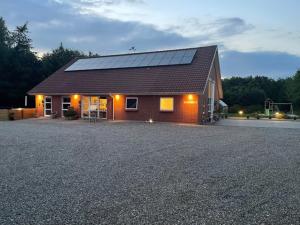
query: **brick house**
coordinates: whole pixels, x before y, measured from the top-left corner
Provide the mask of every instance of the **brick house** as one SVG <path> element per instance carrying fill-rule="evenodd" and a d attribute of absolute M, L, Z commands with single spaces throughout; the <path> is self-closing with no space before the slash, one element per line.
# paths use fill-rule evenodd
<path fill-rule="evenodd" d="M 218 52 L 217 46 L 204 47 L 140 53 L 103 56 L 99 57 L 75 59 L 68 63 L 28 92 L 31 96 L 35 94 L 37 115 L 46 117 L 55 113 L 61 118 L 69 107 L 73 107 L 81 118 L 87 118 L 94 116 L 100 119 L 119 120 L 162 121 L 169 122 L 192 123 L 198 124 L 212 117 L 217 106 L 216 102 L 223 97 Z"/>

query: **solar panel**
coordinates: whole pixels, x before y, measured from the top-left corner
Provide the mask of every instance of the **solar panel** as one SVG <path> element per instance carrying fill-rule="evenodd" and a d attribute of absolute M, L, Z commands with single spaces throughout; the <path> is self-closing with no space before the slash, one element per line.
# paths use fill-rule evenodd
<path fill-rule="evenodd" d="M 79 59 L 66 69 L 65 71 L 93 70 L 109 69 L 120 68 L 147 67 L 172 65 L 189 64 L 191 63 L 196 53 L 197 49 L 182 49 L 184 50 L 179 50 L 165 51 L 149 53 L 142 53 L 123 55 L 110 56 L 106 56 L 95 58 Z"/>
<path fill-rule="evenodd" d="M 181 51 L 183 52 L 176 52 L 170 62 L 170 64 L 180 64 L 181 60 L 183 57 L 185 53 L 186 52 Z"/>

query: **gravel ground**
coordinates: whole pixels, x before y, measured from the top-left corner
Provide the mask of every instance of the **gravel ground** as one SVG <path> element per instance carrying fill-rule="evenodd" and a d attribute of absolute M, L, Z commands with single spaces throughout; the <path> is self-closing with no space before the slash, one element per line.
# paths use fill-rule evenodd
<path fill-rule="evenodd" d="M 168 225 L 183 224 L 254 224 L 275 225 L 300 224 L 300 129 L 258 128 L 253 127 L 197 126 L 188 125 L 103 122 L 94 124 L 82 121 L 33 120 L 6 122 L 0 122 L 0 224 L 145 224 L 164 224 Z"/>
<path fill-rule="evenodd" d="M 265 119 L 259 119 L 261 120 L 253 119 L 238 118 L 234 118 L 232 119 L 228 119 L 220 120 L 217 124 L 217 125 L 230 126 L 256 127 L 275 128 L 285 128 L 300 129 L 300 123 L 299 119 L 297 120 L 281 120 L 271 119 L 273 120 Z"/>

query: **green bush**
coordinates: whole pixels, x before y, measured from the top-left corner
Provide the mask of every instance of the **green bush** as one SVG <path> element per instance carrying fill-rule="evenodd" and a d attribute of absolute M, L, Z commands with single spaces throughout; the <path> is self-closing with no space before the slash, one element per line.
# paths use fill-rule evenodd
<path fill-rule="evenodd" d="M 76 119 L 77 117 L 77 113 L 74 109 L 73 107 L 69 107 L 69 109 L 64 113 L 64 117 L 67 119 Z"/>

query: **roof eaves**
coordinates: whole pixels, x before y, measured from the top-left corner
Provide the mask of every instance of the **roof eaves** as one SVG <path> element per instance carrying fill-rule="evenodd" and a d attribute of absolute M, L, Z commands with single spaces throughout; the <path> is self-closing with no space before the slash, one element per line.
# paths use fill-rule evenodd
<path fill-rule="evenodd" d="M 206 89 L 209 78 L 210 73 L 211 75 L 211 69 L 212 71 L 213 64 L 215 60 L 216 55 L 218 48 L 217 46 L 216 46 L 213 58 L 211 62 L 210 68 L 207 76 L 206 82 L 204 88 L 202 92 L 203 95 Z"/>
<path fill-rule="evenodd" d="M 201 92 L 193 92 L 185 91 L 183 92 L 116 92 L 102 93 L 98 92 L 92 93 L 79 93 L 81 92 L 75 93 L 71 92 L 73 93 L 68 92 L 64 93 L 53 93 L 49 92 L 45 93 L 41 92 L 28 92 L 29 95 L 75 95 L 75 94 L 91 96 L 94 95 L 98 96 L 99 95 L 118 95 L 116 94 L 123 95 L 134 95 L 138 96 L 145 95 L 149 96 L 154 95 L 160 95 L 164 96 L 169 95 L 174 95 L 193 94 L 201 94 Z"/>
<path fill-rule="evenodd" d="M 88 57 L 76 57 L 77 60 L 80 59 L 97 58 L 108 57 L 116 56 L 131 55 L 146 54 L 162 52 L 168 52 L 184 50 L 197 49 L 211 47 L 216 47 L 216 45 L 211 45 L 213 46 L 197 47 L 184 48 L 172 49 L 163 50 L 151 51 L 139 52 L 133 53 L 129 53 L 113 54 L 96 56 Z"/>

